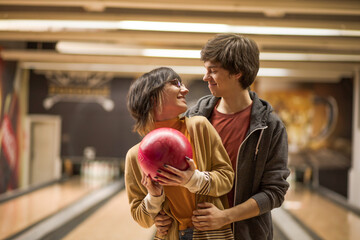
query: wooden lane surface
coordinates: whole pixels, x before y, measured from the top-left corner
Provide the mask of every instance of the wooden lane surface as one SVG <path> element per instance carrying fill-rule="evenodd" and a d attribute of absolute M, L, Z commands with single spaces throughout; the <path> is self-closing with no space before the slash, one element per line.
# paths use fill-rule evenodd
<path fill-rule="evenodd" d="M 297 218 L 306 226 L 314 232 L 318 236 L 323 239 L 330 240 L 360 240 L 360 217 L 354 213 L 328 199 L 325 197 L 299 184 L 292 184 L 285 198 L 285 201 L 283 207 Z"/>
<path fill-rule="evenodd" d="M 0 204 L 0 239 L 4 239 L 53 214 L 72 203 L 80 199 L 95 189 L 96 189 L 100 186 L 91 186 L 82 182 L 80 178 L 72 178 L 70 180 L 43 188 Z"/>
<path fill-rule="evenodd" d="M 62 240 L 77 240 L 81 239 L 102 240 L 104 239 L 109 240 L 125 239 L 130 240 L 149 240 L 153 238 L 155 231 L 155 227 L 147 229 L 140 227 L 132 218 L 130 214 L 130 209 L 125 190 L 123 190 L 112 198 L 103 206 L 76 228 L 66 236 Z"/>

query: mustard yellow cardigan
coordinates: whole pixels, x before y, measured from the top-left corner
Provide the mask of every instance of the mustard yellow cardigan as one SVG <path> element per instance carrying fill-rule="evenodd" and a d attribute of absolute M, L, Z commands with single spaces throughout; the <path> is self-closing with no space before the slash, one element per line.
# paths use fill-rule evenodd
<path fill-rule="evenodd" d="M 197 166 L 198 170 L 205 173 L 207 177 L 207 183 L 197 192 L 195 192 L 196 198 L 196 204 L 202 202 L 210 202 L 220 209 L 228 208 L 228 203 L 226 195 L 232 188 L 234 177 L 234 173 L 227 153 L 221 142 L 221 138 L 208 120 L 205 117 L 197 116 L 190 118 L 185 118 L 185 123 L 191 139 L 193 150 L 197 160 Z M 151 227 L 154 223 L 154 219 L 155 215 L 150 213 L 147 208 L 145 198 L 148 194 L 147 189 L 141 184 L 142 172 L 137 159 L 139 143 L 130 149 L 126 155 L 125 176 L 125 184 L 131 210 L 131 214 L 134 220 L 141 226 L 145 228 Z M 206 231 L 198 231 L 194 228 L 194 234 L 193 239 L 216 239 L 213 237 L 221 235 L 221 239 L 233 239 L 230 225 L 218 230 Z M 174 240 L 178 239 L 178 223 L 172 215 L 170 211 L 168 200 L 165 197 L 165 201 L 161 203 L 164 211 L 174 219 L 171 227 L 168 232 L 167 236 L 163 238 L 156 236 L 155 239 L 167 239 Z"/>

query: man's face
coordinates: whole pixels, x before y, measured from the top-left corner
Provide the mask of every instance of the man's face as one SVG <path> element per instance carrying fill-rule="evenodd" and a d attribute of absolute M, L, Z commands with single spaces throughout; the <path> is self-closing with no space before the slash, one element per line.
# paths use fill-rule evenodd
<path fill-rule="evenodd" d="M 238 81 L 238 78 L 242 75 L 240 74 L 230 74 L 229 71 L 223 68 L 220 63 L 213 62 L 209 61 L 205 61 L 204 64 L 205 69 L 206 67 L 206 72 L 202 80 L 208 82 L 208 86 L 213 96 L 220 97 L 225 97 L 234 92 L 234 91 L 238 92 L 241 87 Z"/>

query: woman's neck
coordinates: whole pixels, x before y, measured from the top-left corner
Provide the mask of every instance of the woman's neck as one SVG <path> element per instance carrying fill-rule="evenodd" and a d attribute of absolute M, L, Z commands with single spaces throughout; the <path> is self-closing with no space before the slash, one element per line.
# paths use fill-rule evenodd
<path fill-rule="evenodd" d="M 167 127 L 174 128 L 176 129 L 180 127 L 181 123 L 179 120 L 180 120 L 179 117 L 175 117 L 175 118 L 163 120 L 164 121 L 158 121 L 158 119 L 155 123 L 155 128 Z"/>

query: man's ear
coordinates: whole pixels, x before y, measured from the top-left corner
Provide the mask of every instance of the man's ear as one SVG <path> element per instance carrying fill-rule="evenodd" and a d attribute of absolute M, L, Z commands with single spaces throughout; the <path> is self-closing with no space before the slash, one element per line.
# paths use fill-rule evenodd
<path fill-rule="evenodd" d="M 243 75 L 242 72 L 238 72 L 240 73 L 235 74 L 235 77 L 238 79 L 240 79 L 242 76 Z"/>

